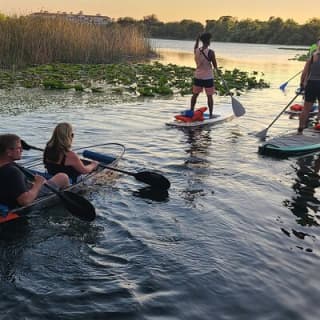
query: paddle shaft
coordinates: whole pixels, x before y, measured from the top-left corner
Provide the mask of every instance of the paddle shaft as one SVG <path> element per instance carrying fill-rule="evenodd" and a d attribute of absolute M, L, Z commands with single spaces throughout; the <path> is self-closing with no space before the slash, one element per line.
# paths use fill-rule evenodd
<path fill-rule="evenodd" d="M 300 71 L 288 80 L 286 81 L 288 82 L 295 78 L 297 76 L 302 73 L 303 70 Z"/>
<path fill-rule="evenodd" d="M 285 107 L 276 117 L 269 125 L 265 130 L 268 131 L 268 130 L 277 120 L 285 111 L 291 104 L 299 95 L 300 94 L 296 94 Z"/>
<path fill-rule="evenodd" d="M 103 167 L 104 168 L 116 171 L 133 176 L 139 181 L 147 184 L 154 188 L 165 190 L 169 189 L 170 187 L 170 183 L 168 179 L 161 175 L 157 173 L 148 171 L 145 171 L 134 173 L 126 171 L 111 167 L 108 166 L 100 163 L 99 166 Z"/>
<path fill-rule="evenodd" d="M 138 174 L 136 173 L 130 172 L 116 168 L 108 166 L 109 165 L 105 165 L 101 163 L 99 163 L 99 166 L 104 168 L 112 170 L 126 174 L 133 176 L 135 176 Z"/>

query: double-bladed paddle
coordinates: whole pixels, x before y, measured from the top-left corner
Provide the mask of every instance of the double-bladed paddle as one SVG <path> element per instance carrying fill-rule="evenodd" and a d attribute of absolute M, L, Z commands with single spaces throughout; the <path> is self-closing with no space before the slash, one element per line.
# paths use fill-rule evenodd
<path fill-rule="evenodd" d="M 27 150 L 27 151 L 32 149 L 34 150 L 43 151 L 43 149 L 33 146 L 28 144 L 25 140 L 21 139 L 21 145 L 23 149 L 23 150 Z"/>
<path fill-rule="evenodd" d="M 99 166 L 112 170 L 116 171 L 133 176 L 139 181 L 147 184 L 154 188 L 162 189 L 167 191 L 170 187 L 170 183 L 168 179 L 158 173 L 154 172 L 147 171 L 143 171 L 135 173 L 122 170 L 99 163 Z M 36 150 L 43 151 L 43 149 L 30 145 L 23 140 L 21 140 L 21 143 L 24 150 L 28 150 L 32 149 Z M 96 156 L 96 153 L 84 149 L 83 156 L 88 158 L 91 159 L 99 161 Z"/>
<path fill-rule="evenodd" d="M 95 209 L 93 205 L 86 199 L 79 195 L 70 191 L 63 190 L 59 191 L 47 183 L 43 183 L 45 187 L 58 196 L 65 208 L 73 215 L 81 220 L 90 222 L 94 220 L 96 216 Z M 15 163 L 16 167 L 18 167 L 28 178 L 34 179 L 35 175 L 25 168 Z"/>
<path fill-rule="evenodd" d="M 242 104 L 236 99 L 233 96 L 229 89 L 229 87 L 227 83 L 223 77 L 219 69 L 217 72 L 221 79 L 227 91 L 227 93 L 231 98 L 232 106 L 234 115 L 237 117 L 240 117 L 244 115 L 246 111 Z"/>
<path fill-rule="evenodd" d="M 146 171 L 136 172 L 136 173 L 123 170 L 112 167 L 99 162 L 99 166 L 107 169 L 112 170 L 133 176 L 139 181 L 145 183 L 149 185 L 153 188 L 156 189 L 167 190 L 170 188 L 170 184 L 169 180 L 160 174 L 155 172 Z M 99 154 L 96 153 L 88 150 L 84 150 L 83 152 L 83 156 L 90 159 L 98 161 L 100 160 Z"/>
<path fill-rule="evenodd" d="M 112 167 L 99 163 L 99 167 L 100 166 L 107 169 L 112 170 L 129 175 L 133 176 L 139 181 L 145 183 L 149 185 L 154 189 L 168 190 L 170 188 L 170 184 L 169 180 L 162 175 L 155 172 L 145 171 L 138 172 L 134 173 L 135 172 L 130 172 Z"/>
<path fill-rule="evenodd" d="M 300 94 L 300 92 L 295 95 L 295 96 L 276 117 L 269 125 L 268 127 L 254 135 L 257 137 L 261 139 L 261 140 L 265 140 L 267 133 L 267 132 L 269 129 L 283 113 L 291 104 Z"/>

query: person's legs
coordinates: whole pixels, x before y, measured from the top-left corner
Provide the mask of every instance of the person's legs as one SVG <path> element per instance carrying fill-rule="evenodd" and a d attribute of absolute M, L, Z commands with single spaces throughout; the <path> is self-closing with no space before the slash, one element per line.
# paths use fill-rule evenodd
<path fill-rule="evenodd" d="M 61 189 L 62 188 L 64 188 L 70 185 L 69 178 L 65 173 L 59 173 L 55 175 L 50 179 L 49 178 L 48 182 L 52 181 L 55 185 Z"/>
<path fill-rule="evenodd" d="M 195 106 L 197 99 L 197 98 L 199 94 L 200 93 L 193 93 L 191 100 L 191 110 L 194 111 Z"/>
<path fill-rule="evenodd" d="M 320 88 L 320 82 L 316 81 L 309 80 L 307 83 L 305 90 L 304 101 L 304 106 L 299 118 L 299 123 L 298 134 L 302 134 L 303 131 L 306 127 L 309 116 L 309 114 L 315 101 L 319 99 L 318 92 Z"/>
<path fill-rule="evenodd" d="M 305 101 L 304 104 L 304 106 L 299 118 L 299 124 L 298 133 L 301 135 L 306 126 L 309 115 L 309 111 L 310 112 L 313 105 L 313 102 L 309 102 Z"/>
<path fill-rule="evenodd" d="M 211 95 L 207 95 L 207 102 L 209 110 L 209 115 L 211 119 L 213 115 L 213 96 Z"/>
<path fill-rule="evenodd" d="M 209 87 L 205 88 L 205 91 L 207 95 L 207 103 L 209 111 L 209 115 L 211 119 L 213 116 L 213 107 L 214 103 L 213 99 L 213 95 L 215 91 L 214 86 Z"/>

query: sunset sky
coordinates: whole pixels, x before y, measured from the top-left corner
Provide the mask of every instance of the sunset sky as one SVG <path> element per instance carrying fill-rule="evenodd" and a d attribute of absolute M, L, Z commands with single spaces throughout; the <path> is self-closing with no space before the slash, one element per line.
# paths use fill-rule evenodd
<path fill-rule="evenodd" d="M 320 0 L 310 0 L 305 2 L 296 0 L 226 0 L 222 1 L 206 0 L 197 1 L 191 0 L 84 0 L 0 0 L 0 12 L 10 15 L 14 14 L 23 15 L 42 10 L 46 10 L 51 12 L 62 11 L 77 13 L 81 10 L 87 14 L 95 14 L 99 13 L 116 19 L 120 17 L 132 17 L 136 19 L 141 19 L 145 16 L 152 14 L 156 15 L 160 21 L 180 21 L 183 19 L 189 19 L 205 23 L 205 20 L 216 19 L 224 15 L 231 15 L 239 19 L 250 18 L 262 20 L 267 20 L 271 16 L 280 17 L 284 19 L 292 18 L 299 23 L 304 23 L 309 19 L 317 16 L 320 11 Z"/>

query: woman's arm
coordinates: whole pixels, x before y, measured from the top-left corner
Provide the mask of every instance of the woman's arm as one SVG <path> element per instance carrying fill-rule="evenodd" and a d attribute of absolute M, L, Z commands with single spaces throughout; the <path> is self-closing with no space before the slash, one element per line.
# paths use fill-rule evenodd
<path fill-rule="evenodd" d="M 217 70 L 218 69 L 217 60 L 216 62 L 215 52 L 212 50 L 211 49 L 212 54 L 211 61 L 214 68 L 215 69 Z"/>
<path fill-rule="evenodd" d="M 196 39 L 194 47 L 194 51 L 196 51 L 196 50 L 199 46 L 200 34 Z"/>
<path fill-rule="evenodd" d="M 79 157 L 75 152 L 71 151 L 69 151 L 66 155 L 65 165 L 69 165 L 71 166 L 77 171 L 82 174 L 89 173 L 96 169 L 99 163 L 95 161 L 92 161 L 90 164 L 86 165 L 85 166 Z"/>

